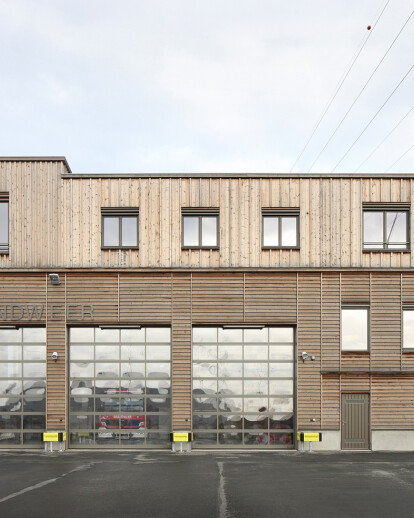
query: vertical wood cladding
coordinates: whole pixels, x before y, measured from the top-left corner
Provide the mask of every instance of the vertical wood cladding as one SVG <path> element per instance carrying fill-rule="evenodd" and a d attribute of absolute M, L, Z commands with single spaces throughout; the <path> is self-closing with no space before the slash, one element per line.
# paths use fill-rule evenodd
<path fill-rule="evenodd" d="M 313 429 L 321 428 L 321 382 L 320 378 L 321 354 L 321 277 L 320 273 L 310 274 L 298 274 L 298 318 L 297 322 L 298 362 L 297 397 L 298 419 L 298 426 Z M 300 359 L 302 351 L 307 351 L 308 359 L 304 362 Z M 310 360 L 312 355 L 316 356 L 314 361 Z"/>
<path fill-rule="evenodd" d="M 414 265 L 414 252 L 362 252 L 362 206 L 367 202 L 390 203 L 411 203 L 412 180 L 404 178 L 279 178 L 228 177 L 198 178 L 184 176 L 180 178 L 92 177 L 60 176 L 67 172 L 64 162 L 54 161 L 0 161 L 0 191 L 10 193 L 10 255 L 0 255 L 0 268 L 77 267 L 81 268 L 198 267 L 244 267 L 336 267 L 409 267 Z M 220 213 L 220 250 L 181 250 L 181 209 L 189 207 L 218 208 Z M 101 250 L 101 207 L 139 207 L 139 250 Z M 300 250 L 261 250 L 262 208 L 300 208 Z M 411 243 L 414 239 L 414 225 L 411 224 Z"/>
<path fill-rule="evenodd" d="M 191 278 L 190 274 L 178 274 L 173 276 L 172 281 L 173 287 L 172 316 L 172 427 L 176 430 L 191 430 L 192 426 L 192 406 L 191 404 L 192 392 L 191 382 L 192 378 L 192 336 L 191 313 Z"/>

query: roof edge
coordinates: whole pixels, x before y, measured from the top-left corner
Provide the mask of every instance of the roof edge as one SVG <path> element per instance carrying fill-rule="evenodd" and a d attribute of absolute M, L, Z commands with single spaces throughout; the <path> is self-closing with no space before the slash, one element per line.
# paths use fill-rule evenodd
<path fill-rule="evenodd" d="M 68 162 L 65 156 L 18 156 L 20 157 L 10 156 L 11 157 L 0 156 L 0 162 L 63 162 L 65 166 L 68 171 L 68 174 L 72 174 L 72 172 Z"/>
<path fill-rule="evenodd" d="M 258 179 L 263 178 L 278 178 L 295 179 L 318 178 L 326 179 L 343 178 L 353 179 L 360 178 L 375 178 L 414 179 L 414 173 L 335 173 L 331 174 L 317 173 L 239 173 L 218 173 L 213 173 L 88 173 L 62 174 L 62 178 L 75 178 L 79 179 L 100 178 L 104 179 L 107 178 L 203 178 L 207 179 L 212 178 L 254 178 Z"/>

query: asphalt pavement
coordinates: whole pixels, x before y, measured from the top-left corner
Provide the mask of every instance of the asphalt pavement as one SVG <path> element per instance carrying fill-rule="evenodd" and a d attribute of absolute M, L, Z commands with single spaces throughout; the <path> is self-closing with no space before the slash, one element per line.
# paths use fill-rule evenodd
<path fill-rule="evenodd" d="M 37 518 L 117 517 L 176 518 L 264 518 L 268 517 L 307 518 L 319 517 L 340 518 L 390 518 L 397 514 L 399 518 L 414 516 L 414 453 L 337 453 L 333 454 L 286 452 L 209 452 L 195 451 L 189 454 L 173 454 L 165 452 L 139 451 L 110 452 L 106 451 L 80 452 L 68 451 L 63 453 L 13 452 L 0 452 L 0 518 L 26 517 Z"/>

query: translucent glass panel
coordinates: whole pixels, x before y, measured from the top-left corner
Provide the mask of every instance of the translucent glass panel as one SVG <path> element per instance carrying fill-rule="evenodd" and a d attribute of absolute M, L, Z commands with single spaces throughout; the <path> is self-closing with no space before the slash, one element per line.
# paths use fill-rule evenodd
<path fill-rule="evenodd" d="M 183 232 L 182 243 L 184 247 L 206 248 L 218 246 L 218 215 L 183 215 Z"/>
<path fill-rule="evenodd" d="M 414 349 L 414 310 L 410 309 L 404 309 L 403 312 L 403 348 L 410 349 Z"/>
<path fill-rule="evenodd" d="M 368 315 L 369 313 L 368 308 L 342 308 L 341 315 L 341 349 L 344 351 L 368 351 Z"/>
<path fill-rule="evenodd" d="M 30 447 L 43 447 L 42 434 L 45 430 L 46 424 L 46 328 L 21 328 L 19 329 L 0 329 L 0 447 L 10 447 L 14 445 L 24 445 Z"/>
<path fill-rule="evenodd" d="M 252 329 L 226 329 L 215 327 L 193 327 L 193 427 L 195 435 L 195 446 L 235 446 L 292 448 L 294 444 L 294 331 L 292 327 Z"/>
<path fill-rule="evenodd" d="M 407 231 L 408 211 L 364 211 L 364 249 L 407 249 L 409 245 Z"/>
<path fill-rule="evenodd" d="M 289 216 L 277 215 L 267 215 L 263 217 L 263 246 L 271 248 L 274 247 L 294 247 L 298 246 L 298 216 L 296 215 Z"/>
<path fill-rule="evenodd" d="M 70 420 L 70 441 L 72 445 L 81 446 L 156 446 L 168 446 L 171 423 L 171 328 L 111 329 L 91 328 L 70 328 L 69 333 L 70 355 L 70 400 L 69 404 Z"/>
<path fill-rule="evenodd" d="M 138 246 L 138 215 L 123 216 L 119 215 L 112 215 L 102 217 L 103 225 L 103 234 L 102 245 L 105 247 L 121 248 L 136 247 Z"/>

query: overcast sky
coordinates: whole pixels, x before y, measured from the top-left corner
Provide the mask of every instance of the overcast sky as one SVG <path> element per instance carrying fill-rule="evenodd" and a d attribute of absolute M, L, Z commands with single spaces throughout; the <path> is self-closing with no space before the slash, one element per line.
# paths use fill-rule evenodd
<path fill-rule="evenodd" d="M 386 1 L 382 0 L 146 0 L 0 0 L 0 97 L 1 101 L 0 152 L 2 156 L 65 155 L 74 172 L 289 172 L 351 60 Z M 414 63 L 414 15 L 412 17 L 350 113 L 311 171 L 330 172 Z M 374 28 L 357 62 L 294 171 L 306 173 L 414 8 L 414 0 L 391 0 Z M 353 172 L 414 104 L 414 73 L 413 69 L 335 172 Z M 414 110 L 359 171 L 383 172 L 414 143 Z M 414 172 L 414 148 L 389 171 L 393 172 Z"/>

